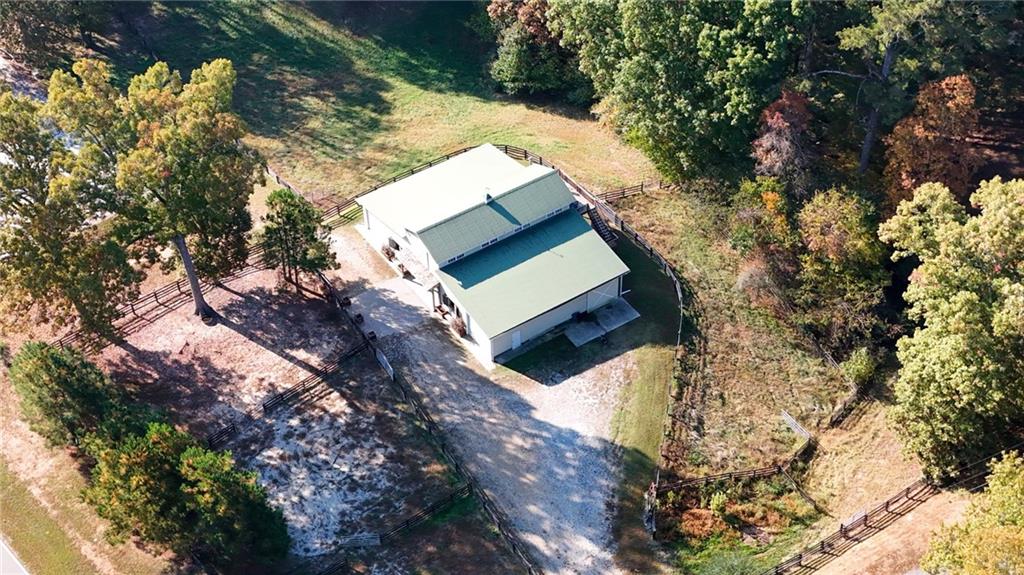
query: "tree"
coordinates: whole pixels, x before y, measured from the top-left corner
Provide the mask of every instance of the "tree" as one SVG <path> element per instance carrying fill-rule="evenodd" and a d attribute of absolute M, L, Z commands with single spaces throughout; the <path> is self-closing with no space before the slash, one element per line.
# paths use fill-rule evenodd
<path fill-rule="evenodd" d="M 78 444 L 89 434 L 99 431 L 107 419 L 119 417 L 126 404 L 124 394 L 101 371 L 78 351 L 61 349 L 42 342 L 28 342 L 13 358 L 9 372 L 10 380 L 19 398 L 23 415 L 33 430 L 40 434 L 52 445 Z"/>
<path fill-rule="evenodd" d="M 258 485 L 254 474 L 236 470 L 230 454 L 212 452 L 199 446 L 193 437 L 164 423 L 151 423 L 144 435 L 132 435 L 121 441 L 97 444 L 93 454 L 97 462 L 84 495 L 86 501 L 95 506 L 98 514 L 111 522 L 106 535 L 111 542 L 120 542 L 133 535 L 158 548 L 167 548 L 179 553 L 202 550 L 211 561 L 222 564 L 232 561 L 258 559 L 278 559 L 286 553 L 289 542 L 282 515 L 267 505 L 263 489 Z"/>
<path fill-rule="evenodd" d="M 486 9 L 497 32 L 498 47 L 497 56 L 491 66 L 491 76 L 509 94 L 562 93 L 573 103 L 581 104 L 591 100 L 593 93 L 588 80 L 579 72 L 577 59 L 568 49 L 561 47 L 548 27 L 547 16 L 548 4 L 546 0 L 492 0 Z"/>
<path fill-rule="evenodd" d="M 934 536 L 921 565 L 935 575 L 953 574 L 966 575 L 1014 575 L 1024 572 L 1024 461 L 1018 453 L 1005 453 L 1001 460 L 993 462 L 987 490 L 971 503 L 962 523 L 944 528 Z"/>
<path fill-rule="evenodd" d="M 868 336 L 881 322 L 876 310 L 883 300 L 883 289 L 889 284 L 888 276 L 881 264 L 884 250 L 877 238 L 872 224 L 873 210 L 868 202 L 838 187 L 816 194 L 801 210 L 798 216 L 800 232 L 806 251 L 801 260 L 799 301 L 804 322 L 822 336 L 833 349 L 844 350 Z"/>
<path fill-rule="evenodd" d="M 118 229 L 149 247 L 149 259 L 156 260 L 165 244 L 174 244 L 189 280 L 197 314 L 207 320 L 214 316 L 200 289 L 199 275 L 213 279 L 245 263 L 247 256 L 246 235 L 252 224 L 246 203 L 255 183 L 263 181 L 262 162 L 256 153 L 239 142 L 246 132 L 241 119 L 231 111 L 232 93 L 236 78 L 231 62 L 221 59 L 206 63 L 193 72 L 187 84 L 162 61 L 132 79 L 126 95 L 111 86 L 109 66 L 99 61 L 81 60 L 73 66 L 74 75 L 58 70 L 51 77 L 47 110 L 60 128 L 84 142 L 81 153 L 88 161 L 89 177 L 99 184 L 98 200 L 104 208 L 118 215 Z"/>
<path fill-rule="evenodd" d="M 102 12 L 108 8 L 101 3 L 63 0 L 42 0 L 31 2 L 21 2 L 14 0 L 0 0 L 0 47 L 27 57 L 37 64 L 42 63 L 57 45 L 73 42 L 76 34 L 88 45 L 92 42 L 88 32 L 96 27 L 102 20 Z"/>
<path fill-rule="evenodd" d="M 893 122 L 905 112 L 908 98 L 915 86 L 928 79 L 962 71 L 965 60 L 977 52 L 995 49 L 1007 43 L 1008 33 L 1002 22 L 1012 14 L 1011 9 L 1003 3 L 966 2 L 950 3 L 939 0 L 886 0 L 879 3 L 873 3 L 863 20 L 838 32 L 840 50 L 860 55 L 861 68 L 855 71 L 843 70 L 844 62 L 839 61 L 839 69 L 828 68 L 817 71 L 813 75 L 830 74 L 860 80 L 856 85 L 857 101 L 867 102 L 868 111 L 858 166 L 858 173 L 866 171 L 881 125 Z M 862 5 L 854 4 L 857 11 Z"/>
<path fill-rule="evenodd" d="M 895 215 L 880 227 L 880 238 L 897 248 L 892 258 L 916 257 L 919 263 L 904 294 L 910 319 L 919 323 L 912 335 L 900 339 L 897 346 L 901 367 L 895 388 L 896 404 L 893 415 L 909 449 L 918 455 L 928 473 L 936 477 L 999 448 L 1024 421 L 1024 319 L 1024 272 L 1019 265 L 1024 259 L 1024 180 L 1002 181 L 998 178 L 982 183 L 970 200 L 980 214 L 971 217 L 944 185 L 932 183 L 917 188 L 912 199 L 899 204 Z"/>
<path fill-rule="evenodd" d="M 106 211 L 92 199 L 102 190 L 85 174 L 89 160 L 87 154 L 75 155 L 48 127 L 38 103 L 26 97 L 19 97 L 0 85 L 0 300 L 7 323 L 20 322 L 28 312 L 36 312 L 38 321 L 64 326 L 78 319 L 83 329 L 108 336 L 112 335 L 111 325 L 117 316 L 117 306 L 136 296 L 141 274 L 128 264 L 131 254 L 123 241 L 105 225 Z"/>
<path fill-rule="evenodd" d="M 237 470 L 230 454 L 214 452 L 194 445 L 181 454 L 179 469 L 183 482 L 183 493 L 189 500 L 189 506 L 197 517 L 195 528 L 201 538 L 201 544 L 217 563 L 227 563 L 234 559 L 275 559 L 283 557 L 288 552 L 289 538 L 281 512 L 268 506 L 264 489 L 258 484 L 256 474 Z"/>
<path fill-rule="evenodd" d="M 269 195 L 266 202 L 269 210 L 264 219 L 266 224 L 260 235 L 259 240 L 264 249 L 264 260 L 267 265 L 281 267 L 285 279 L 298 286 L 300 272 L 310 273 L 337 268 L 336 259 L 330 250 L 329 236 L 331 230 L 321 223 L 322 213 L 306 199 L 287 189 L 277 189 Z"/>
<path fill-rule="evenodd" d="M 927 84 L 918 93 L 914 112 L 898 122 L 887 139 L 885 177 L 888 190 L 888 201 L 893 210 L 901 201 L 909 199 L 915 189 L 922 184 L 930 182 L 942 183 L 966 203 L 970 179 L 979 165 L 980 159 L 968 139 L 978 128 L 978 112 L 975 108 L 975 88 L 968 76 L 960 75 Z"/>
<path fill-rule="evenodd" d="M 755 173 L 762 176 L 772 176 L 785 182 L 791 187 L 794 196 L 798 199 L 803 197 L 809 190 L 811 184 L 810 169 L 814 156 L 809 141 L 810 137 L 809 128 L 811 117 L 808 98 L 803 94 L 784 89 L 780 98 L 765 108 L 761 115 L 759 137 L 754 140 L 752 157 L 755 161 Z"/>
<path fill-rule="evenodd" d="M 753 136 L 757 115 L 770 101 L 768 94 L 776 93 L 789 65 L 791 50 L 797 40 L 796 27 L 802 17 L 802 4 L 747 1 L 742 3 L 692 2 L 682 3 L 627 0 L 615 5 L 576 2 L 556 3 L 548 13 L 552 28 L 562 34 L 563 42 L 579 52 L 581 69 L 589 75 L 614 112 L 614 119 L 631 140 L 644 149 L 662 171 L 672 176 L 722 168 L 723 161 L 742 159 Z"/>

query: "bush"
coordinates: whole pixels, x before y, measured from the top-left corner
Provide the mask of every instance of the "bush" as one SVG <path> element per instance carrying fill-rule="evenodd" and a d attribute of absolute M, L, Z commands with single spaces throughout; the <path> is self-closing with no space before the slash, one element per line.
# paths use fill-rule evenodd
<path fill-rule="evenodd" d="M 79 444 L 87 435 L 101 431 L 107 419 L 119 422 L 128 409 L 126 396 L 110 381 L 108 377 L 78 351 L 61 349 L 42 342 L 28 342 L 12 360 L 9 373 L 12 384 L 20 399 L 23 415 L 32 429 L 41 435 L 52 445 Z"/>
<path fill-rule="evenodd" d="M 727 498 L 725 493 L 721 492 L 716 492 L 711 496 L 710 505 L 710 509 L 716 517 L 723 518 L 725 514 L 726 510 Z"/>
<path fill-rule="evenodd" d="M 867 347 L 861 347 L 853 351 L 847 359 L 841 363 L 840 368 L 843 375 L 854 387 L 858 389 L 867 384 L 873 376 L 878 364 L 877 360 Z"/>
<path fill-rule="evenodd" d="M 267 505 L 265 493 L 256 481 L 255 473 L 236 470 L 231 454 L 214 452 L 199 445 L 195 438 L 164 423 L 151 423 L 143 435 L 131 435 L 120 441 L 94 442 L 92 455 L 98 460 L 83 496 L 111 525 L 105 536 L 112 542 L 120 542 L 137 535 L 145 544 L 182 553 L 200 551 L 204 558 L 218 564 L 240 561 L 282 558 L 288 550 L 289 540 L 282 514 Z"/>
<path fill-rule="evenodd" d="M 538 44 L 520 23 L 516 22 L 501 33 L 496 59 L 491 66 L 491 76 L 506 92 L 513 95 L 534 94 L 561 94 L 571 103 L 579 106 L 590 102 L 594 97 L 589 83 L 578 69 L 575 59 L 565 53 L 556 43 L 548 44 Z"/>

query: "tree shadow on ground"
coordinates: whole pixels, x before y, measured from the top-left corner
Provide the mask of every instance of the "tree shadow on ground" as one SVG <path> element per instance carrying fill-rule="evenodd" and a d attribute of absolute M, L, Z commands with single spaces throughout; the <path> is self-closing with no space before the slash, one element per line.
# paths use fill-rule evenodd
<path fill-rule="evenodd" d="M 268 138 L 289 139 L 339 153 L 368 140 L 381 129 L 383 117 L 390 113 L 391 107 L 381 94 L 391 88 L 386 80 L 365 73 L 351 56 L 358 48 L 357 43 L 341 31 L 311 29 L 307 21 L 297 18 L 294 5 L 270 3 L 172 3 L 152 5 L 149 10 L 130 10 L 125 14 L 134 29 L 162 59 L 181 72 L 187 81 L 188 74 L 203 63 L 216 58 L 229 58 L 238 73 L 234 103 L 254 134 Z M 116 43 L 104 54 L 125 70 L 140 73 L 153 63 L 148 55 Z M 139 42 L 130 42 L 132 33 L 116 30 L 129 47 Z M 330 125 L 331 129 L 306 129 L 310 125 Z"/>
<path fill-rule="evenodd" d="M 542 396 L 556 389 L 525 380 L 512 387 L 494 382 L 444 324 L 422 307 L 397 310 L 371 309 L 367 313 L 388 317 L 421 314 L 420 325 L 380 339 L 380 345 L 402 378 L 410 383 L 444 433 L 444 441 L 448 442 L 511 521 L 545 571 L 559 572 L 604 573 L 614 566 L 612 534 L 608 519 L 619 482 L 618 465 L 625 451 L 594 432 L 603 434 L 601 417 L 572 425 L 562 417 L 590 407 L 591 397 L 565 397 L 555 412 Z M 381 295 L 379 307 L 411 307 L 407 303 Z M 647 457 L 643 454 L 630 452 L 629 457 Z"/>

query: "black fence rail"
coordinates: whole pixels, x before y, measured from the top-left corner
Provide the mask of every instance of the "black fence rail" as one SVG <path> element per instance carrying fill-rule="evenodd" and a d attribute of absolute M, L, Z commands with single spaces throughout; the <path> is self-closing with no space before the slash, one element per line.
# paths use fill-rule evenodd
<path fill-rule="evenodd" d="M 706 476 L 687 478 L 669 482 L 663 482 L 657 489 L 657 493 L 663 493 L 688 487 L 692 487 L 716 482 L 733 481 L 741 479 L 760 478 L 769 477 L 782 473 L 784 467 L 780 464 L 764 467 L 717 474 Z"/>
<path fill-rule="evenodd" d="M 629 197 L 642 194 L 648 191 L 669 187 L 674 184 L 667 181 L 661 180 L 646 180 L 636 184 L 632 185 L 597 193 L 597 197 L 606 202 L 611 203 Z"/>
<path fill-rule="evenodd" d="M 119 306 L 114 324 L 114 331 L 118 336 L 123 337 L 133 334 L 167 314 L 191 302 L 193 298 L 189 283 L 185 278 L 180 278 Z M 250 254 L 245 266 L 215 281 L 200 280 L 200 289 L 203 294 L 207 294 L 217 287 L 265 269 L 262 246 L 254 245 L 250 250 Z M 78 327 L 50 343 L 63 348 L 75 347 L 88 352 L 98 352 L 110 345 L 113 341 L 94 335 Z"/>
<path fill-rule="evenodd" d="M 472 492 L 472 488 L 470 484 L 466 483 L 451 492 L 444 497 L 430 504 L 399 523 L 384 533 L 380 534 L 380 541 L 384 543 L 406 531 L 411 529 L 423 523 L 432 517 L 446 510 L 457 501 L 469 496 Z"/>
<path fill-rule="evenodd" d="M 814 571 L 863 540 L 869 531 L 876 531 L 883 528 L 941 491 L 938 486 L 925 479 L 921 479 L 910 485 L 869 511 L 852 519 L 847 523 L 841 523 L 838 529 L 827 537 L 758 575 L 791 575 L 795 573 L 808 573 Z"/>
<path fill-rule="evenodd" d="M 335 361 L 318 367 L 315 373 L 309 375 L 290 387 L 269 397 L 258 406 L 248 409 L 220 428 L 206 436 L 206 443 L 210 449 L 217 449 L 229 441 L 262 415 L 267 415 L 282 407 L 293 406 L 316 390 L 326 390 L 330 379 L 341 371 L 344 363 L 369 347 L 369 343 L 364 340 L 354 347 L 346 351 Z"/>
<path fill-rule="evenodd" d="M 657 493 L 663 493 L 674 490 L 723 481 L 733 481 L 742 479 L 763 478 L 786 473 L 795 463 L 806 460 L 813 452 L 817 445 L 816 441 L 809 436 L 794 453 L 790 458 L 781 463 L 767 466 L 705 476 L 686 478 L 663 483 L 656 489 Z"/>

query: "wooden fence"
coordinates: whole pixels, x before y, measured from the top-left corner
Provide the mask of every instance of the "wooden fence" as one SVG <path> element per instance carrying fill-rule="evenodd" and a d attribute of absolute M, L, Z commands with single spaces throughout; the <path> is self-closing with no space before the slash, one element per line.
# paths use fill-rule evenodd
<path fill-rule="evenodd" d="M 442 430 L 427 410 L 412 386 L 404 377 L 399 370 L 387 370 L 381 362 L 381 368 L 386 370 L 392 383 L 406 405 L 412 408 L 413 413 L 420 422 L 437 449 L 458 478 L 465 483 L 476 497 L 510 550 L 519 558 L 530 575 L 540 575 L 541 571 L 525 544 L 512 527 L 510 519 L 497 505 L 462 462 L 461 458 L 449 444 Z M 388 367 L 392 365 L 384 353 L 368 335 L 362 331 L 362 327 L 355 319 L 350 312 L 347 298 L 341 295 L 326 276 L 321 273 L 316 273 L 328 297 L 359 332 L 378 357 L 384 357 Z"/>
<path fill-rule="evenodd" d="M 600 199 L 608 203 L 612 203 L 621 199 L 645 193 L 646 191 L 659 189 L 671 186 L 671 183 L 661 180 L 645 180 L 633 185 L 610 190 L 602 192 L 596 194 Z"/>
<path fill-rule="evenodd" d="M 423 523 L 435 515 L 449 508 L 452 504 L 461 499 L 468 496 L 472 493 L 472 485 L 465 483 L 442 498 L 430 504 L 399 523 L 384 533 L 380 534 L 380 541 L 385 542 L 394 538 L 400 534 L 417 526 Z"/>
<path fill-rule="evenodd" d="M 939 492 L 939 488 L 927 480 L 921 479 L 908 486 L 871 510 L 854 518 L 847 523 L 841 523 L 838 529 L 827 537 L 758 575 L 781 575 L 804 571 L 813 571 L 856 544 L 860 542 L 868 530 L 883 528 L 896 519 Z"/>

